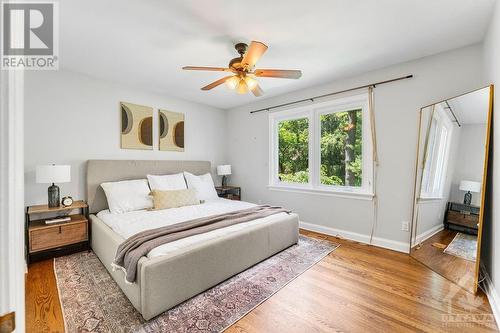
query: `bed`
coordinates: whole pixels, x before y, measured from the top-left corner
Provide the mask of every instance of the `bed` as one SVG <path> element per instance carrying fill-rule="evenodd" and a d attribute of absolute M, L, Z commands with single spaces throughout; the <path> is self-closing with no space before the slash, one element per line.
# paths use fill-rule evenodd
<path fill-rule="evenodd" d="M 136 226 L 150 225 L 155 228 L 162 221 L 176 222 L 220 212 L 243 209 L 253 204 L 220 199 L 206 202 L 198 206 L 176 208 L 152 212 L 132 212 L 117 216 L 108 212 L 106 197 L 100 185 L 105 182 L 146 178 L 146 174 L 172 174 L 185 171 L 198 175 L 212 171 L 209 161 L 157 161 L 119 160 L 88 160 L 87 165 L 86 183 L 91 225 L 91 247 L 106 268 L 136 309 L 148 320 L 184 301 L 298 242 L 298 215 L 282 213 L 179 240 L 154 249 L 139 260 L 135 284 L 126 283 L 122 270 L 113 270 L 111 265 L 118 247 L 124 240 L 138 230 Z"/>

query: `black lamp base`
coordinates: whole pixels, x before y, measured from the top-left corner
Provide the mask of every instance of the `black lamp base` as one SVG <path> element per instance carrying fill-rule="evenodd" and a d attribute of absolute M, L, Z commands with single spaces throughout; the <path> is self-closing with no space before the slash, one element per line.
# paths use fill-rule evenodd
<path fill-rule="evenodd" d="M 223 175 L 222 178 L 222 187 L 225 187 L 227 184 L 227 179 L 226 175 Z"/>
<path fill-rule="evenodd" d="M 58 186 L 53 183 L 52 184 L 52 185 L 48 187 L 48 207 L 51 208 L 55 208 L 60 206 L 60 191 Z"/>
<path fill-rule="evenodd" d="M 472 195 L 470 191 L 469 190 L 466 194 L 465 192 L 464 199 L 464 204 L 467 205 L 471 205 Z"/>

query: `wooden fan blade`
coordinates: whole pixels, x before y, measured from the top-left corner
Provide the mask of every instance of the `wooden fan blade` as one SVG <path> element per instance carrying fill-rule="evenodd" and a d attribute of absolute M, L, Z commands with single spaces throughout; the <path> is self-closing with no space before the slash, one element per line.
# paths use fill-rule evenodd
<path fill-rule="evenodd" d="M 254 73 L 256 75 L 254 76 L 263 77 L 272 77 L 279 78 L 296 79 L 300 78 L 302 74 L 300 70 L 287 70 L 267 69 L 256 69 Z"/>
<path fill-rule="evenodd" d="M 229 68 L 213 67 L 192 66 L 185 66 L 181 68 L 184 70 L 193 70 L 210 71 L 230 71 L 230 69 Z"/>
<path fill-rule="evenodd" d="M 222 84 L 228 79 L 234 76 L 232 75 L 228 76 L 227 76 L 213 82 L 201 88 L 201 90 L 210 90 Z"/>
<path fill-rule="evenodd" d="M 253 94 L 257 97 L 259 97 L 263 95 L 264 93 L 263 91 L 258 84 L 251 90 Z"/>
<path fill-rule="evenodd" d="M 252 69 L 260 58 L 266 51 L 268 47 L 264 44 L 260 42 L 256 41 L 252 41 L 249 46 L 241 62 L 241 64 L 244 68 L 248 69 Z"/>

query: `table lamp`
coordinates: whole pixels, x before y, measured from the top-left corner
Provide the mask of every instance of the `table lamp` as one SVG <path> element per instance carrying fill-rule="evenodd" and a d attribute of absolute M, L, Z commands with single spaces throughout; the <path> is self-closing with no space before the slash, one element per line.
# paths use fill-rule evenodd
<path fill-rule="evenodd" d="M 221 176 L 222 176 L 222 185 L 223 187 L 226 186 L 227 179 L 226 175 L 231 175 L 231 165 L 221 165 L 217 166 L 217 174 Z"/>
<path fill-rule="evenodd" d="M 479 193 L 481 190 L 481 183 L 479 182 L 463 180 L 460 183 L 459 188 L 461 191 L 465 191 L 466 192 L 464 196 L 464 204 L 466 205 L 470 205 L 472 200 L 472 196 L 471 192 Z"/>
<path fill-rule="evenodd" d="M 52 185 L 48 187 L 48 207 L 51 208 L 59 207 L 60 203 L 60 192 L 59 187 L 54 183 L 61 183 L 70 182 L 71 178 L 70 172 L 71 168 L 70 165 L 56 165 L 40 165 L 36 167 L 36 183 L 47 183 Z"/>

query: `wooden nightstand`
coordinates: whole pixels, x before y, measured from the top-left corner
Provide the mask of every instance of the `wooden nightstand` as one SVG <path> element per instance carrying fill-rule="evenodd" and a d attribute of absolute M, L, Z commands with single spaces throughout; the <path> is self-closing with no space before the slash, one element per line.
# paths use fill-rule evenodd
<path fill-rule="evenodd" d="M 480 211 L 480 207 L 470 205 L 466 205 L 461 203 L 449 202 L 448 205 L 444 220 L 444 225 L 445 229 L 450 229 L 470 234 L 477 235 L 478 231 L 479 215 Z"/>
<path fill-rule="evenodd" d="M 66 207 L 62 206 L 55 208 L 49 208 L 45 205 L 28 206 L 26 212 L 26 242 L 27 262 L 50 258 L 86 250 L 90 250 L 90 225 L 88 215 L 88 205 L 83 201 L 76 201 L 70 206 Z M 45 220 L 52 218 L 50 217 L 43 218 L 43 215 L 51 214 L 52 216 L 65 212 L 70 212 L 73 210 L 81 210 L 78 214 L 66 215 L 72 219 L 70 221 L 53 224 L 45 224 Z M 32 215 L 37 215 L 37 220 L 32 220 Z"/>
<path fill-rule="evenodd" d="M 241 200 L 241 188 L 236 186 L 216 186 L 215 188 L 219 197 L 220 197 L 233 200 Z"/>

